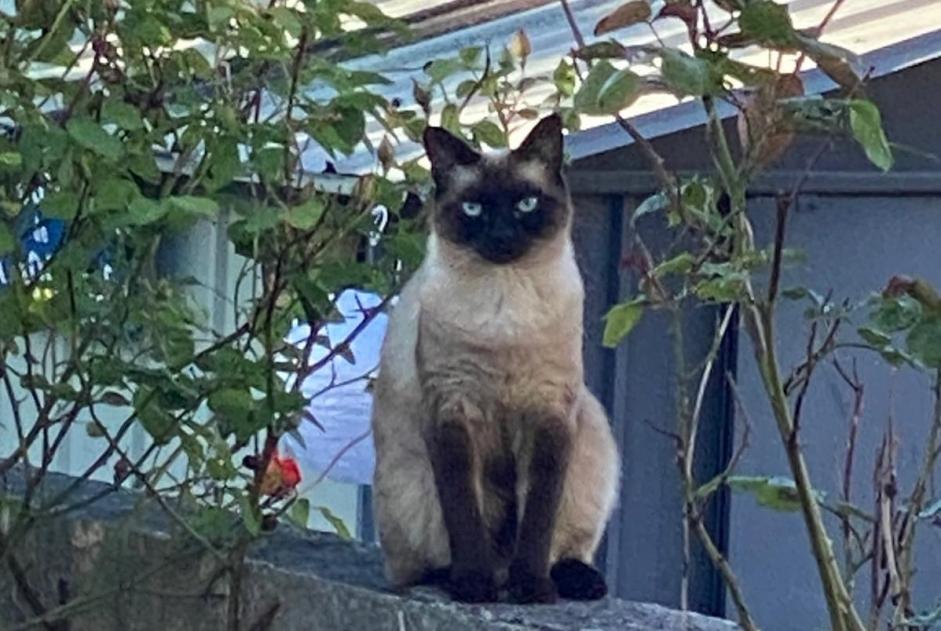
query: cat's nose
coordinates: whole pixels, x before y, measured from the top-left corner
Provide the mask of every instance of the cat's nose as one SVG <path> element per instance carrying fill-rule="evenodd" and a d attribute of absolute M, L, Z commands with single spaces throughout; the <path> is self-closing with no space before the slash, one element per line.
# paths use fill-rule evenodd
<path fill-rule="evenodd" d="M 514 241 L 517 239 L 517 234 L 514 226 L 505 221 L 497 220 L 490 226 L 489 235 L 490 239 L 496 242 L 506 243 Z"/>

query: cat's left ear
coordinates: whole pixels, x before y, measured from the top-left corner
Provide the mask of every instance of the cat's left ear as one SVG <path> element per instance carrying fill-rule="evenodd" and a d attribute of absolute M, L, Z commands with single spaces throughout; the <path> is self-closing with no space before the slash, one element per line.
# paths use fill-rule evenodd
<path fill-rule="evenodd" d="M 519 147 L 512 154 L 523 161 L 537 161 L 543 163 L 553 172 L 561 172 L 563 160 L 563 151 L 562 120 L 559 114 L 554 113 L 539 121 Z"/>

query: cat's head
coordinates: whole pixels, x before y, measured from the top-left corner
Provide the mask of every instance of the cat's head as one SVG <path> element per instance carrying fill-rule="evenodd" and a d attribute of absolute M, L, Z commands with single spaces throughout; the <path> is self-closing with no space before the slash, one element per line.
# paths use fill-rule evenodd
<path fill-rule="evenodd" d="M 550 115 L 539 122 L 517 149 L 501 154 L 481 154 L 447 131 L 438 127 L 427 127 L 423 139 L 436 187 L 433 219 L 435 232 L 450 244 L 471 250 L 487 261 L 497 264 L 512 263 L 546 243 L 553 241 L 568 229 L 571 210 L 566 186 L 561 172 L 563 160 L 562 124 L 559 115 Z"/>

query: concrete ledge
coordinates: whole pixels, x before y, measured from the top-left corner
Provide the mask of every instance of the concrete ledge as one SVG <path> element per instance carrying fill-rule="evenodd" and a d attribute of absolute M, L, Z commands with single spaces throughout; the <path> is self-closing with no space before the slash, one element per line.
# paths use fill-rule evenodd
<path fill-rule="evenodd" d="M 253 631 L 267 629 L 317 631 L 469 631 L 478 629 L 564 631 L 649 631 L 658 630 L 727 631 L 739 628 L 730 622 L 670 610 L 659 606 L 608 599 L 593 603 L 566 603 L 550 606 L 503 605 L 471 606 L 454 603 L 436 590 L 420 588 L 404 596 L 388 592 L 382 578 L 380 554 L 375 546 L 346 542 L 330 534 L 300 531 L 283 524 L 252 546 L 241 582 L 241 628 Z M 19 560 L 48 609 L 71 614 L 69 631 L 120 629 L 124 631 L 212 631 L 224 629 L 230 589 L 223 564 L 142 495 L 121 491 L 45 523 L 17 547 Z M 0 629 L 16 628 L 32 617 L 17 595 L 6 567 L 0 570 Z M 109 487 L 99 483 L 84 483 L 70 501 L 91 497 Z M 50 496 L 73 480 L 52 474 L 41 493 Z M 10 476 L 3 484 L 7 498 L 23 493 L 20 476 Z"/>

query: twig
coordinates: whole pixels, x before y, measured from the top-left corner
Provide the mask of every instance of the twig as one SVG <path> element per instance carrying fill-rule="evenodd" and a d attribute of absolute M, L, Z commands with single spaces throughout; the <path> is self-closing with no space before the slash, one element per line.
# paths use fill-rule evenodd
<path fill-rule="evenodd" d="M 758 631 L 758 627 L 748 607 L 738 579 L 727 560 L 715 544 L 702 519 L 700 507 L 696 503 L 692 489 L 687 483 L 686 492 L 687 518 L 691 523 L 696 534 L 714 567 L 718 569 L 738 614 L 738 623 L 746 631 Z M 745 420 L 745 427 L 741 443 L 725 469 L 719 476 L 722 485 L 727 480 L 747 446 L 751 423 L 750 423 L 731 374 L 726 374 L 736 400 Z"/>
<path fill-rule="evenodd" d="M 340 459 L 356 445 L 364 440 L 370 435 L 372 430 L 370 428 L 354 438 L 335 454 L 324 470 L 306 490 L 312 489 L 322 482 Z"/>
<path fill-rule="evenodd" d="M 19 595 L 25 600 L 33 615 L 43 618 L 49 614 L 39 595 L 30 582 L 24 569 L 11 549 L 5 533 L 0 532 L 0 554 L 6 558 L 6 563 Z M 66 631 L 61 623 L 43 620 L 42 625 L 48 631 Z"/>
<path fill-rule="evenodd" d="M 840 363 L 838 358 L 834 357 L 833 363 L 837 372 L 853 393 L 853 403 L 842 476 L 842 501 L 848 505 L 852 504 L 851 495 L 853 471 L 858 432 L 863 410 L 864 386 L 859 380 L 855 358 L 853 364 L 852 378 L 846 371 Z M 849 572 L 851 565 L 851 550 L 849 544 L 849 538 L 852 527 L 848 515 L 842 515 L 841 519 L 843 527 L 844 547 L 844 564 Z M 852 581 L 852 575 L 848 573 L 848 580 Z"/>
<path fill-rule="evenodd" d="M 923 508 L 929 485 L 933 479 L 941 453 L 941 369 L 935 373 L 935 382 L 933 390 L 934 404 L 930 430 L 923 457 L 921 470 L 907 502 L 907 507 L 897 533 L 898 549 L 898 593 L 895 619 L 899 621 L 913 613 L 911 598 L 911 579 L 914 573 L 914 544 L 919 514 Z"/>
<path fill-rule="evenodd" d="M 772 260 L 767 299 L 769 306 L 774 303 L 778 295 L 782 265 L 783 250 L 788 212 L 793 200 L 789 195 L 778 195 L 776 202 L 776 218 Z"/>

